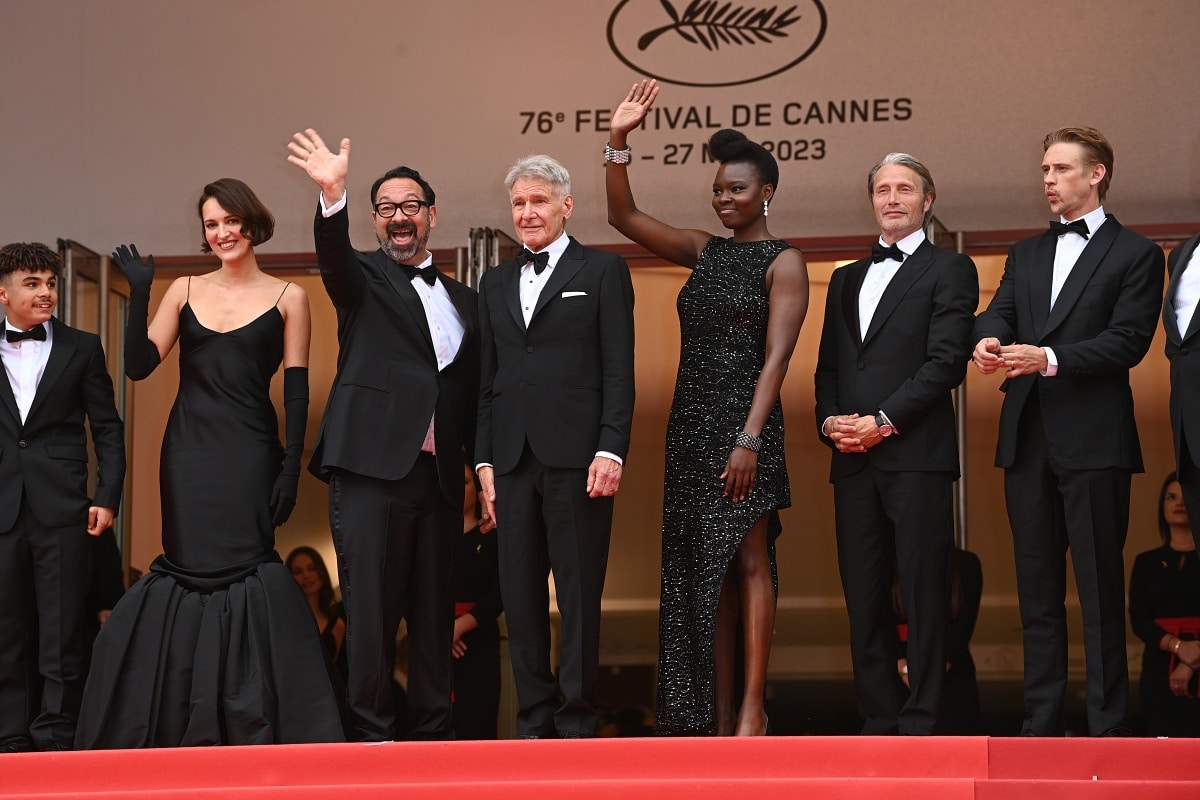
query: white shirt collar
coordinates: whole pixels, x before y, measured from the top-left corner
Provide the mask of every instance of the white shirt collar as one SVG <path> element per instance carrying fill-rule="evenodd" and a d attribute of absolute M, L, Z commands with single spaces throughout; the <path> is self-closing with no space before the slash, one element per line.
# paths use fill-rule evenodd
<path fill-rule="evenodd" d="M 556 240 L 539 252 L 548 252 L 550 255 L 548 267 L 552 268 L 555 266 L 569 244 L 570 240 L 569 235 L 564 231 Z M 528 250 L 528 245 L 522 243 Z"/>
<path fill-rule="evenodd" d="M 924 230 L 920 228 L 907 236 L 896 242 L 897 247 L 904 253 L 906 257 L 911 256 L 920 245 L 926 238 Z M 878 242 L 884 247 L 888 246 L 881 235 Z"/>

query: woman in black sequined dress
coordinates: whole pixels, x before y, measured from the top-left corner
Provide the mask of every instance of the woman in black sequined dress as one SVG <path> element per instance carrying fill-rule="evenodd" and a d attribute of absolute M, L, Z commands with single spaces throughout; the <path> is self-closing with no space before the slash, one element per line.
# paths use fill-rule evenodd
<path fill-rule="evenodd" d="M 731 238 L 715 237 L 704 231 L 674 228 L 638 210 L 628 180 L 626 135 L 639 125 L 659 92 L 655 81 L 641 81 L 612 114 L 606 174 L 609 220 L 621 233 L 661 257 L 693 270 L 677 301 L 681 330 L 680 362 L 667 433 L 656 726 L 659 733 L 677 735 L 762 735 L 768 727 L 763 695 L 778 591 L 773 542 L 779 530 L 777 511 L 791 504 L 785 463 L 780 389 L 808 307 L 808 278 L 803 254 L 767 231 L 767 212 L 778 182 L 777 162 L 764 148 L 732 130 L 717 131 L 709 142 L 709 151 L 720 163 L 712 188 L 712 207 Z M 733 680 L 739 625 L 744 647 L 744 689 L 739 703 Z"/>

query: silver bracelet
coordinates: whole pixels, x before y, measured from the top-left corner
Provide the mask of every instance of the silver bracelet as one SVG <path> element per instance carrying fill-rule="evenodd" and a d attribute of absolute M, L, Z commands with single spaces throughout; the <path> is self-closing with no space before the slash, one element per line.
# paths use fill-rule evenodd
<path fill-rule="evenodd" d="M 625 165 L 630 163 L 631 159 L 631 149 L 628 145 L 623 149 L 619 150 L 612 147 L 610 143 L 606 143 L 605 150 L 605 160 L 611 163 Z"/>
<path fill-rule="evenodd" d="M 762 438 L 750 434 L 743 430 L 738 432 L 735 437 L 735 447 L 742 447 L 750 450 L 758 454 L 762 446 Z"/>

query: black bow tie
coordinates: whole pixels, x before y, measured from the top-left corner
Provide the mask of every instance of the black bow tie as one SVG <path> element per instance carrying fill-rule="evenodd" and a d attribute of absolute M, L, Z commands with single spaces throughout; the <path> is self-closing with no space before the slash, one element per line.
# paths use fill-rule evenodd
<path fill-rule="evenodd" d="M 25 340 L 46 341 L 46 330 L 44 325 L 40 324 L 27 331 L 19 331 L 6 328 L 5 334 L 7 342 L 12 343 L 16 343 Z"/>
<path fill-rule="evenodd" d="M 533 253 L 527 249 L 522 249 L 518 256 L 518 263 L 523 264 L 534 263 L 534 271 L 536 275 L 540 275 L 548 265 L 550 255 L 548 251 L 544 251 L 539 253 Z"/>
<path fill-rule="evenodd" d="M 877 242 L 872 247 L 872 263 L 878 263 L 890 258 L 900 262 L 904 261 L 905 255 L 894 243 L 886 247 Z"/>
<path fill-rule="evenodd" d="M 432 265 L 422 268 L 406 265 L 400 265 L 407 279 L 411 281 L 413 279 L 419 277 L 425 281 L 428 285 L 433 286 L 436 282 L 438 270 Z"/>
<path fill-rule="evenodd" d="M 1063 223 L 1057 220 L 1051 220 L 1049 223 L 1050 229 L 1057 237 L 1067 233 L 1074 232 L 1088 240 L 1090 231 L 1085 220 L 1081 218 L 1068 223 Z"/>

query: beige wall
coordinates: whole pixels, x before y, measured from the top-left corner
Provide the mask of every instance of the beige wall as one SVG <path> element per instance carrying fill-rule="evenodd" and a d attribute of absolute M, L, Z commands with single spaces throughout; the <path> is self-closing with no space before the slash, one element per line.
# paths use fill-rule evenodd
<path fill-rule="evenodd" d="M 631 450 L 617 506 L 605 599 L 604 657 L 608 664 L 649 663 L 655 658 L 664 439 L 678 355 L 679 331 L 673 302 L 688 273 L 678 267 L 635 268 L 637 402 Z M 815 434 L 812 378 L 828 281 L 834 263 L 810 263 L 811 295 L 809 311 L 783 391 L 794 507 L 782 513 L 784 532 L 779 542 L 780 610 L 772 668 L 775 674 L 804 675 L 847 674 L 849 669 L 846 627 L 833 532 L 832 491 L 827 481 L 829 454 Z M 984 600 L 974 646 L 982 675 L 1020 673 L 1020 622 L 1016 607 L 1015 579 L 1000 471 L 992 466 L 1001 394 L 998 380 L 981 376 L 971 368 L 967 378 L 967 519 L 970 548 L 980 556 L 984 570 Z M 177 383 L 177 357 L 174 351 L 150 379 L 133 385 L 134 491 L 128 506 L 133 534 L 132 563 L 143 570 L 159 552 L 158 450 Z M 1135 477 L 1127 559 L 1157 544 L 1154 506 L 1161 477 L 1173 468 L 1167 409 L 1167 367 L 1160 336 L 1132 377 L 1147 473 Z M 309 292 L 314 314 L 311 372 L 312 399 L 305 460 L 310 452 L 336 363 L 336 324 L 332 308 L 317 277 L 296 278 Z M 335 565 L 327 527 L 325 485 L 304 473 L 297 511 L 277 536 L 281 555 L 300 543 L 314 545 Z M 977 256 L 984 308 L 1000 278 L 1003 256 Z M 272 392 L 281 408 L 281 379 L 278 375 Z M 1081 666 L 1082 647 L 1071 650 L 1074 667 Z M 156 283 L 155 303 L 169 281 Z M 1079 636 L 1077 609 L 1072 634 Z M 1141 650 L 1131 642 L 1131 659 Z"/>
<path fill-rule="evenodd" d="M 330 138 L 352 137 L 351 205 L 361 211 L 371 178 L 400 162 L 420 168 L 439 191 L 436 247 L 463 246 L 472 226 L 509 228 L 500 181 L 506 165 L 530 151 L 551 152 L 572 169 L 577 203 L 571 233 L 597 246 L 617 239 L 604 220 L 601 157 L 605 127 L 573 124 L 610 109 L 640 72 L 619 61 L 607 44 L 607 22 L 619 2 L 442 0 L 435 3 L 364 0 L 334 4 L 286 0 L 217 0 L 196 4 L 130 0 L 0 0 L 5 45 L 0 48 L 0 240 L 74 239 L 103 253 L 122 240 L 162 256 L 195 253 L 200 241 L 194 205 L 201 186 L 224 174 L 248 181 L 278 217 L 277 232 L 260 254 L 310 252 L 314 186 L 283 158 L 291 132 L 312 125 Z M 1128 225 L 1200 220 L 1200 129 L 1195 124 L 1200 27 L 1195 0 L 967 3 L 957 0 L 894 4 L 874 0 L 824 0 L 825 37 L 806 60 L 769 78 L 727 87 L 665 86 L 657 108 L 668 115 L 631 138 L 637 159 L 633 179 L 641 206 L 678 224 L 713 229 L 705 190 L 713 170 L 698 155 L 713 126 L 736 125 L 735 107 L 766 110 L 741 126 L 750 137 L 776 145 L 822 141 L 822 159 L 782 161 L 772 232 L 785 237 L 872 236 L 874 224 L 862 195 L 865 172 L 885 151 L 908 150 L 928 161 L 938 181 L 938 215 L 953 231 L 1031 228 L 1048 218 L 1038 187 L 1041 136 L 1061 124 L 1092 124 L 1107 132 L 1118 152 L 1109 209 Z M 684 275 L 671 269 L 637 270 L 638 410 L 630 464 L 619 504 L 607 596 L 606 660 L 653 658 L 663 438 L 678 343 L 673 296 Z M 794 500 L 780 545 L 781 616 L 772 669 L 783 673 L 844 672 L 849 668 L 832 535 L 826 452 L 813 433 L 811 376 L 829 264 L 813 264 L 812 308 L 784 391 Z M 1019 670 L 1019 630 L 999 473 L 991 467 L 999 396 L 993 380 L 968 376 L 968 520 L 972 546 L 984 559 L 985 578 L 981 670 Z M 157 452 L 176 381 L 174 358 L 136 388 L 133 414 L 135 491 L 129 510 L 135 531 L 134 565 L 144 569 L 158 550 Z M 1129 555 L 1154 544 L 1152 497 L 1169 464 L 1164 357 L 1160 341 L 1134 376 L 1147 475 L 1136 478 Z M 336 356 L 330 308 L 316 280 L 305 280 L 316 313 L 309 442 L 313 439 Z M 706 50 L 663 37 L 678 52 L 669 69 L 722 68 L 741 73 L 774 56 L 762 46 Z M 280 548 L 326 540 L 323 485 L 306 476 L 297 513 L 280 534 Z M 789 121 L 787 112 L 876 99 L 893 109 L 902 98 L 912 112 L 863 122 Z M 660 0 L 628 0 L 625 22 L 660 25 L 666 13 Z M 352 233 L 359 247 L 373 247 L 367 215 L 355 212 Z M 525 129 L 522 112 L 549 112 L 553 130 Z M 999 268 L 980 258 L 983 287 L 995 287 Z M 536 27 L 537 48 L 519 47 Z M 815 3 L 800 2 L 809 26 Z"/>
<path fill-rule="evenodd" d="M 70 237 L 105 253 L 122 240 L 163 256 L 197 252 L 194 201 L 204 183 L 227 174 L 247 180 L 280 219 L 269 253 L 310 250 L 314 187 L 283 158 L 292 132 L 312 125 L 332 140 L 353 139 L 351 203 L 361 210 L 372 178 L 400 162 L 420 168 L 439 191 L 439 245 L 464 244 L 470 226 L 508 227 L 500 178 L 513 159 L 534 151 L 554 153 L 572 170 L 578 203 L 572 231 L 584 242 L 612 242 L 602 207 L 602 152 L 607 126 L 575 125 L 611 110 L 640 72 L 619 61 L 607 43 L 607 22 L 620 0 L 483 0 L 308 2 L 301 0 L 210 0 L 196 4 L 147 0 L 2 0 L 0 63 L 0 219 L 5 241 Z M 862 195 L 867 167 L 889 150 L 911 151 L 929 163 L 938 182 L 940 216 L 953 231 L 1025 228 L 1047 218 L 1038 188 L 1041 136 L 1062 124 L 1093 124 L 1108 133 L 1118 152 L 1110 207 L 1126 225 L 1200 220 L 1200 129 L 1195 124 L 1200 26 L 1195 0 L 1044 2 L 822 0 L 828 18 L 823 40 L 805 60 L 776 75 L 731 87 L 665 86 L 652 126 L 631 136 L 639 203 L 680 225 L 708 228 L 712 222 L 704 191 L 713 169 L 699 154 L 713 127 L 739 124 L 750 137 L 796 150 L 795 141 L 823 142 L 823 158 L 781 162 L 781 184 L 772 209 L 772 233 L 789 238 L 870 233 L 873 222 Z M 708 50 L 663 36 L 644 55 L 676 47 L 673 72 L 751 74 L 792 41 Z M 621 14 L 648 29 L 668 19 L 660 0 L 626 0 Z M 885 111 L 868 121 L 830 122 L 829 104 L 876 103 Z M 527 130 L 522 112 L 550 114 L 553 131 Z M 353 234 L 362 248 L 372 242 L 364 214 L 356 214 Z M 752 107 L 764 113 L 743 124 L 735 109 Z M 813 0 L 797 0 L 806 27 Z M 890 112 L 906 100 L 908 116 Z"/>

